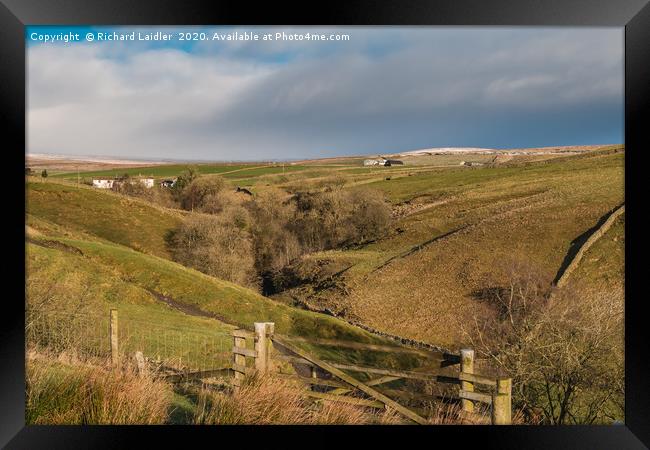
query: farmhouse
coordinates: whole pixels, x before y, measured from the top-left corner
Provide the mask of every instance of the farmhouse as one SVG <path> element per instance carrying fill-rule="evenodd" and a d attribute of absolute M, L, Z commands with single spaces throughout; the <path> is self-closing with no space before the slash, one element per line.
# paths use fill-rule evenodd
<path fill-rule="evenodd" d="M 113 187 L 115 180 L 113 179 L 92 179 L 93 187 L 104 189 L 110 189 Z"/>
<path fill-rule="evenodd" d="M 364 160 L 364 166 L 386 166 L 399 165 L 403 165 L 403 162 L 400 160 L 388 159 L 381 157 L 377 159 L 368 159 Z"/>
<path fill-rule="evenodd" d="M 154 178 L 138 177 L 134 178 L 126 177 L 115 177 L 113 178 L 101 178 L 93 179 L 92 182 L 93 187 L 104 189 L 111 189 L 121 184 L 126 183 L 134 184 L 138 182 L 143 185 L 147 188 L 152 188 L 154 185 Z"/>

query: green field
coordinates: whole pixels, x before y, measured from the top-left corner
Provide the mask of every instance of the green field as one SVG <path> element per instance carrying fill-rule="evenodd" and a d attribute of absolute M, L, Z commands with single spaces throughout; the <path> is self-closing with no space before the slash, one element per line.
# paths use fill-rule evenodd
<path fill-rule="evenodd" d="M 199 173 L 204 174 L 220 174 L 256 166 L 255 164 L 172 164 L 168 165 L 159 165 L 147 167 L 127 168 L 120 168 L 96 171 L 74 172 L 68 172 L 56 173 L 50 177 L 61 178 L 76 181 L 78 175 L 82 178 L 110 178 L 127 174 L 131 176 L 150 176 L 156 178 L 170 178 L 178 176 L 181 173 L 191 167 L 198 169 Z"/>

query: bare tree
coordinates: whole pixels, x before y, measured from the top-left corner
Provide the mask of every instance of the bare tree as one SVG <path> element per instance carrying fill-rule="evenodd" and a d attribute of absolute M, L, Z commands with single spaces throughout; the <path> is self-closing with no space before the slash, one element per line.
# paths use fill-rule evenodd
<path fill-rule="evenodd" d="M 530 422 L 539 420 L 549 424 L 585 424 L 600 423 L 622 418 L 623 378 L 623 310 L 622 293 L 589 295 L 574 286 L 555 289 L 550 287 L 549 278 L 527 265 L 512 265 L 506 286 L 483 290 L 483 300 L 491 303 L 495 308 L 495 318 L 475 318 L 473 329 L 468 331 L 471 342 L 480 355 L 488 359 L 502 372 L 513 378 L 513 399 Z"/>

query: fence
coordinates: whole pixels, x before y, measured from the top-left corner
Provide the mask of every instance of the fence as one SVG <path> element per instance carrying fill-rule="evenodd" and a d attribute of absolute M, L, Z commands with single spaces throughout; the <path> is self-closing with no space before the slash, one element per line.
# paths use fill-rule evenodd
<path fill-rule="evenodd" d="M 119 314 L 116 309 L 102 315 L 95 313 L 86 314 L 57 311 L 49 311 L 37 314 L 29 314 L 26 326 L 26 341 L 29 346 L 58 354 L 66 353 L 78 359 L 87 360 L 109 361 L 116 366 L 132 358 L 138 351 L 142 356 L 143 363 L 174 380 L 199 372 L 222 371 L 230 365 L 231 351 L 231 336 L 229 332 L 216 330 L 211 332 L 199 330 L 189 330 L 181 326 L 171 326 L 132 317 L 128 314 Z"/>
<path fill-rule="evenodd" d="M 237 328 L 231 332 L 198 333 L 119 315 L 117 310 L 111 310 L 110 314 L 99 317 L 80 314 L 52 313 L 30 318 L 27 324 L 27 340 L 30 345 L 61 352 L 73 349 L 79 357 L 109 359 L 114 367 L 119 367 L 126 358 L 133 358 L 140 370 L 154 370 L 156 374 L 173 382 L 205 379 L 220 376 L 232 377 L 232 387 L 237 390 L 246 376 L 255 373 L 273 373 L 309 386 L 308 395 L 318 400 L 330 400 L 374 408 L 390 408 L 416 423 L 423 424 L 429 423 L 410 403 L 425 400 L 434 400 L 433 395 L 417 393 L 405 388 L 405 382 L 413 380 L 457 386 L 455 399 L 459 401 L 464 414 L 472 416 L 477 403 L 491 408 L 491 424 L 511 424 L 511 380 L 507 378 L 493 378 L 474 373 L 474 350 L 465 349 L 459 355 L 412 348 L 327 339 L 309 339 L 276 335 L 273 323 L 264 322 L 254 323 L 254 332 Z M 407 370 L 378 365 L 362 365 L 326 359 L 305 349 L 306 345 L 319 348 L 347 349 L 386 354 L 412 354 L 427 358 L 428 366 Z M 367 379 L 359 379 L 350 373 L 360 374 Z"/>
<path fill-rule="evenodd" d="M 297 342 L 362 350 L 392 352 L 435 353 L 423 350 L 338 340 L 291 338 L 274 335 L 274 323 L 255 323 L 255 333 L 241 329 L 233 331 L 233 357 L 234 385 L 238 387 L 245 376 L 256 371 L 261 373 L 278 372 L 277 361 L 292 364 L 296 373 L 283 375 L 313 387 L 317 386 L 324 389 L 308 391 L 309 395 L 318 399 L 345 402 L 367 407 L 382 408 L 390 407 L 416 423 L 423 424 L 429 423 L 425 418 L 391 398 L 418 397 L 392 389 L 381 389 L 382 385 L 405 379 L 425 380 L 458 385 L 458 394 L 463 412 L 471 415 L 474 411 L 474 404 L 478 402 L 490 406 L 492 425 L 511 424 L 511 380 L 507 378 L 490 378 L 474 373 L 474 350 L 462 350 L 460 355 L 440 354 L 440 368 L 460 366 L 456 376 L 429 371 L 399 370 L 380 367 L 361 366 L 324 360 L 297 346 Z M 379 375 L 368 381 L 361 381 L 345 372 L 352 372 Z M 309 376 L 301 375 L 297 369 L 301 366 L 309 368 Z M 254 368 L 247 364 L 247 358 L 253 358 Z M 246 348 L 249 341 L 254 341 L 254 349 Z M 358 390 L 365 398 L 351 396 Z M 476 391 L 479 386 L 483 392 Z"/>

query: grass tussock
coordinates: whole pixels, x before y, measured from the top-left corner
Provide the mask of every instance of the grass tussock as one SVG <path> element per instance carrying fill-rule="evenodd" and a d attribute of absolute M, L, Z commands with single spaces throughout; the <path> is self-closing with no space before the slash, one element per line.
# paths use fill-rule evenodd
<path fill-rule="evenodd" d="M 231 395 L 207 391 L 201 392 L 194 420 L 194 424 L 209 425 L 233 425 L 246 424 L 265 425 L 296 424 L 329 425 L 342 424 L 351 425 L 374 424 L 393 424 L 402 422 L 402 418 L 390 410 L 377 414 L 367 409 L 346 403 L 329 401 L 315 402 L 309 398 L 303 387 L 297 386 L 295 382 L 270 376 L 266 377 L 253 377 L 245 381 L 241 388 Z"/>
<path fill-rule="evenodd" d="M 131 370 L 114 372 L 102 367 L 77 364 L 67 364 L 48 358 L 41 358 L 28 360 L 26 375 L 26 424 L 69 424 L 74 425 L 107 424 L 162 424 L 167 422 L 168 414 L 172 399 L 172 388 L 168 383 L 145 376 L 141 377 Z"/>

